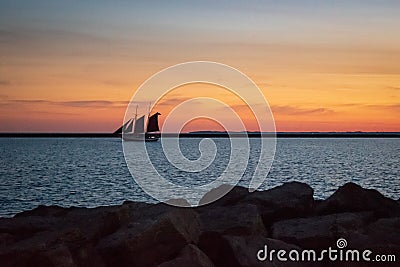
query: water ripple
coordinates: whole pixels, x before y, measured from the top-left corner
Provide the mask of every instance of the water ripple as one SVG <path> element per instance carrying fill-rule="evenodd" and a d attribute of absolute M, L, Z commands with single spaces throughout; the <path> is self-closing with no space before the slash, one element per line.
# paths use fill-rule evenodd
<path fill-rule="evenodd" d="M 21 211 L 31 209 L 40 204 L 50 205 L 93 207 L 103 205 L 112 205 L 121 204 L 124 200 L 155 201 L 141 190 L 131 177 L 124 160 L 120 139 L 62 138 L 0 138 L 0 216 L 11 216 Z M 296 180 L 310 184 L 315 189 L 315 198 L 326 198 L 342 184 L 352 181 L 364 187 L 377 189 L 385 195 L 398 200 L 400 191 L 399 166 L 400 139 L 315 139 L 278 139 L 275 160 L 267 179 L 260 189 L 264 190 L 286 182 Z M 149 143 L 147 147 L 153 163 L 156 168 L 170 177 L 170 181 L 182 185 L 189 184 L 202 185 L 216 179 L 225 169 L 229 161 L 230 152 L 229 139 L 215 139 L 217 150 L 216 160 L 201 173 L 185 173 L 168 163 L 162 152 L 161 143 Z M 254 171 L 260 151 L 259 140 L 250 139 L 251 153 L 246 171 L 239 184 L 247 187 Z M 199 157 L 198 145 L 201 139 L 181 139 L 180 144 L 183 155 L 192 160 Z"/>

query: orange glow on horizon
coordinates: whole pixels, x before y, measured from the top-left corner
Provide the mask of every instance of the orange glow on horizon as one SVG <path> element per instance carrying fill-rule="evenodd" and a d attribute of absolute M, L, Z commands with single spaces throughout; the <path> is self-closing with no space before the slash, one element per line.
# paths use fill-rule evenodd
<path fill-rule="evenodd" d="M 400 122 L 399 90 L 396 86 L 400 80 L 400 75 L 358 75 L 336 74 L 294 74 L 275 73 L 264 76 L 259 86 L 268 100 L 274 115 L 277 131 L 323 131 L 385 131 L 389 132 L 400 131 Z M 88 97 L 87 84 L 81 86 L 79 91 L 75 85 L 72 95 L 68 90 L 60 90 L 58 100 L 53 100 L 30 97 L 20 98 L 2 97 L 0 107 L 1 113 L 0 117 L 1 125 L 0 131 L 5 132 L 111 132 L 121 124 L 125 111 L 126 106 L 133 91 L 122 86 L 119 90 L 124 93 L 119 98 L 115 97 L 110 99 L 109 90 L 109 85 L 104 85 L 98 89 L 96 98 Z M 178 104 L 190 98 L 203 96 L 216 98 L 230 105 L 239 114 L 249 131 L 257 131 L 258 127 L 249 109 L 244 107 L 240 99 L 223 89 L 218 87 L 204 84 L 182 86 L 163 98 L 153 109 L 164 114 L 160 118 L 161 125 L 169 112 Z M 216 124 L 197 121 L 184 128 L 184 132 L 203 130 L 222 130 Z M 200 111 L 210 107 L 199 105 L 194 107 Z M 56 93 L 49 88 L 49 95 Z"/>
<path fill-rule="evenodd" d="M 394 53 L 387 62 L 373 54 L 369 57 L 372 61 L 364 67 L 360 65 L 367 59 L 346 59 L 344 55 L 321 50 L 317 51 L 308 57 L 306 52 L 295 54 L 291 49 L 283 46 L 278 51 L 287 51 L 286 56 L 277 57 L 273 51 L 269 53 L 257 46 L 249 52 L 248 47 L 228 47 L 224 50 L 220 50 L 220 56 L 205 56 L 205 59 L 218 60 L 234 67 L 248 75 L 259 87 L 269 102 L 274 115 L 277 131 L 368 131 L 389 132 L 400 131 L 400 75 L 393 62 L 400 60 L 400 53 Z M 132 58 L 110 58 L 102 64 L 96 64 L 94 59 L 78 59 L 69 65 L 70 58 L 61 57 L 58 61 L 67 63 L 52 64 L 52 59 L 26 59 L 30 62 L 42 61 L 42 64 L 11 64 L 2 69 L 1 77 L 8 77 L 0 83 L 0 132 L 113 132 L 122 122 L 126 106 L 136 89 L 150 76 L 168 66 L 194 59 L 188 56 L 177 61 L 173 58 L 151 64 L 137 62 Z M 192 89 L 169 95 L 166 99 L 184 100 L 197 95 L 215 97 L 234 106 L 241 103 L 225 92 L 203 86 L 192 86 Z M 257 127 L 252 116 L 242 109 L 241 114 L 248 131 L 256 131 Z M 197 124 L 191 125 L 190 130 L 204 130 L 209 126 Z M 229 53 L 237 54 L 242 50 L 244 55 L 234 59 L 227 58 Z M 162 111 L 171 109 L 174 105 L 158 107 Z M 268 63 L 261 63 L 260 58 L 269 59 Z M 307 61 L 318 57 L 321 61 Z M 199 111 L 207 107 L 198 107 Z"/>

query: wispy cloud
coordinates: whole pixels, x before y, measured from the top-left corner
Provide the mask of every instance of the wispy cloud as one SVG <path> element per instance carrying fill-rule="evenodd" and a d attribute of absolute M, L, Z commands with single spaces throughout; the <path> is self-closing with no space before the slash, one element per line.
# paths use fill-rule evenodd
<path fill-rule="evenodd" d="M 297 106 L 285 105 L 271 105 L 270 107 L 272 111 L 274 114 L 289 115 L 302 115 L 323 114 L 332 114 L 336 112 L 332 109 L 320 107 L 321 108 L 310 108 Z M 250 107 L 246 105 L 242 104 L 237 104 L 239 105 L 230 105 L 229 109 L 230 108 L 240 111 L 249 110 Z M 261 106 L 259 105 L 265 106 L 262 104 L 254 104 L 251 106 Z"/>
<path fill-rule="evenodd" d="M 124 86 L 127 84 L 122 82 L 111 80 L 106 80 L 101 82 L 103 83 L 103 84 L 114 87 L 119 87 Z"/>
<path fill-rule="evenodd" d="M 400 90 L 400 86 L 388 86 L 387 88 L 391 90 Z"/>
<path fill-rule="evenodd" d="M 181 97 L 177 97 L 175 98 L 169 98 L 165 100 L 161 100 L 157 105 L 162 106 L 175 106 L 184 101 L 188 99 L 186 99 Z"/>
<path fill-rule="evenodd" d="M 0 86 L 7 86 L 11 84 L 11 82 L 7 80 L 0 80 Z"/>
<path fill-rule="evenodd" d="M 333 114 L 335 111 L 331 109 L 322 107 L 320 108 L 307 108 L 295 106 L 286 105 L 282 106 L 277 105 L 273 105 L 272 107 L 271 105 L 271 110 L 275 113 L 279 114 L 292 115 L 302 115 L 323 114 Z"/>
<path fill-rule="evenodd" d="M 177 96 L 178 97 L 173 97 L 163 100 L 161 100 L 158 104 L 157 102 L 157 106 L 163 107 L 167 106 L 172 107 L 174 107 L 186 101 L 191 100 L 190 103 L 192 105 L 196 104 L 200 104 L 202 103 L 201 99 L 193 99 L 189 97 Z"/>
<path fill-rule="evenodd" d="M 337 107 L 347 107 L 364 108 L 377 110 L 394 111 L 400 111 L 400 104 L 373 104 L 355 103 L 345 103 L 341 104 L 334 105 Z"/>
<path fill-rule="evenodd" d="M 381 110 L 390 111 L 400 112 L 400 104 L 367 104 L 368 105 L 364 105 L 364 107 L 375 109 Z"/>
<path fill-rule="evenodd" d="M 124 104 L 126 104 L 129 102 L 122 101 L 118 101 L 98 100 L 89 100 L 87 101 L 68 101 L 54 102 L 55 104 L 60 105 L 71 107 L 88 107 L 93 108 L 91 107 L 101 108 L 120 107 Z"/>

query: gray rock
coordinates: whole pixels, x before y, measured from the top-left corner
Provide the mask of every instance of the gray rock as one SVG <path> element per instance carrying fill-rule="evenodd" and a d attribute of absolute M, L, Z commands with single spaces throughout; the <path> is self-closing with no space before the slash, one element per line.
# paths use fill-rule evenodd
<path fill-rule="evenodd" d="M 4 250 L 5 248 L 11 244 L 16 242 L 16 240 L 14 236 L 8 233 L 6 233 L 2 232 L 1 234 L 0 232 L 0 250 Z"/>
<path fill-rule="evenodd" d="M 200 237 L 200 241 L 199 245 L 202 249 L 213 262 L 215 266 L 239 266 L 244 267 L 255 266 L 308 266 L 304 264 L 298 264 L 295 262 L 282 262 L 277 259 L 275 254 L 272 259 L 268 258 L 264 260 L 258 260 L 257 255 L 260 250 L 264 250 L 264 246 L 268 247 L 268 251 L 272 250 L 276 251 L 282 249 L 289 251 L 293 249 L 299 251 L 303 250 L 297 246 L 283 242 L 283 241 L 276 240 L 259 235 L 236 236 L 228 235 L 221 235 L 217 233 L 206 233 Z M 259 256 L 263 257 L 264 253 Z"/>
<path fill-rule="evenodd" d="M 95 242 L 104 236 L 108 235 L 116 231 L 126 223 L 130 220 L 131 216 L 130 212 L 132 212 L 129 205 L 124 205 L 116 207 L 101 207 L 94 209 L 77 209 L 69 212 L 64 221 L 65 226 L 62 228 L 78 228 L 82 234 L 82 238 L 92 242 Z"/>
<path fill-rule="evenodd" d="M 306 218 L 302 218 L 285 220 L 274 223 L 272 227 L 272 238 L 295 244 L 303 248 L 326 248 L 330 246 L 335 246 L 337 239 L 342 238 L 347 238 L 353 234 L 363 229 L 372 216 L 372 213 L 339 213 L 341 214 L 336 214 Z"/>
<path fill-rule="evenodd" d="M 30 216 L 20 216 L 12 218 L 4 218 L 0 219 L 0 233 L 4 234 L 8 234 L 12 236 L 14 241 L 25 239 L 31 237 L 38 232 L 47 231 L 54 228 L 58 225 L 60 221 L 58 218 L 50 217 L 45 217 L 34 215 Z"/>
<path fill-rule="evenodd" d="M 48 258 L 49 262 L 54 266 L 67 267 L 73 267 L 77 266 L 75 262 L 74 261 L 73 257 L 69 250 L 67 246 L 63 245 L 60 245 L 56 247 L 45 252 L 44 251 L 44 256 Z"/>
<path fill-rule="evenodd" d="M 257 255 L 260 250 L 264 250 L 264 246 L 267 246 L 267 251 L 273 250 L 277 251 L 282 249 L 288 252 L 293 249 L 295 249 L 298 251 L 302 251 L 302 249 L 294 245 L 285 243 L 285 242 L 273 239 L 263 237 L 258 235 L 252 236 L 224 236 L 232 250 L 240 266 L 244 267 L 271 266 L 304 266 L 304 264 L 300 264 L 293 262 L 287 262 L 279 261 L 276 257 L 276 253 L 271 260 L 268 256 L 265 261 L 260 261 L 257 257 Z M 263 257 L 265 253 L 261 253 L 260 256 Z"/>
<path fill-rule="evenodd" d="M 256 191 L 246 197 L 243 201 L 249 203 L 257 205 L 263 219 L 265 225 L 269 227 L 273 222 L 284 219 L 302 217 L 306 217 L 313 213 L 314 206 L 313 189 L 306 184 L 298 182 L 291 182 L 266 191 Z"/>
<path fill-rule="evenodd" d="M 237 204 L 239 201 L 246 197 L 249 193 L 248 189 L 243 187 L 237 186 L 234 187 L 231 185 L 224 184 L 220 186 L 211 190 L 202 197 L 199 202 L 199 205 L 206 205 L 206 204 L 214 206 L 228 206 Z M 226 193 L 223 197 L 219 198 L 223 193 Z M 211 202 L 215 200 L 217 201 L 215 202 Z"/>
<path fill-rule="evenodd" d="M 400 206 L 398 202 L 394 200 L 385 197 L 377 191 L 372 189 L 365 189 L 354 183 L 347 183 L 339 188 L 335 193 L 326 200 L 320 203 L 317 208 L 317 214 L 328 214 L 346 212 L 373 211 L 377 217 L 393 217 L 400 216 Z"/>
<path fill-rule="evenodd" d="M 254 234 L 265 235 L 266 231 L 261 217 L 259 214 L 257 206 L 249 204 L 244 204 L 242 205 L 229 206 L 207 207 L 202 209 L 199 217 L 200 219 L 200 224 L 202 232 L 217 232 L 221 234 L 240 235 L 250 235 Z"/>
<path fill-rule="evenodd" d="M 26 217 L 39 216 L 43 217 L 56 216 L 62 216 L 66 214 L 70 210 L 69 208 L 65 208 L 58 206 L 51 206 L 39 205 L 39 206 L 33 209 L 28 211 L 24 211 L 15 215 L 15 217 Z"/>
<path fill-rule="evenodd" d="M 165 262 L 159 265 L 159 267 L 189 267 L 187 266 L 196 267 L 213 267 L 214 265 L 208 257 L 197 247 L 194 245 L 190 244 L 186 246 L 185 246 L 180 253 L 176 258 L 170 261 Z"/>
<path fill-rule="evenodd" d="M 71 242 L 77 241 L 76 237 L 76 233 L 66 231 L 60 232 L 51 232 L 45 231 L 36 234 L 30 238 L 19 241 L 0 251 L 0 266 L 56 266 L 53 261 L 56 256 L 50 253 L 58 246 L 61 246 L 64 241 Z M 65 256 L 66 253 L 65 248 L 62 252 Z"/>
<path fill-rule="evenodd" d="M 206 232 L 201 234 L 198 244 L 198 246 L 211 260 L 215 266 L 232 266 L 230 267 L 241 266 L 235 255 L 235 253 L 228 241 L 224 236 L 219 233 L 215 232 Z"/>
<path fill-rule="evenodd" d="M 200 231 L 197 216 L 192 210 L 183 208 L 177 209 L 173 209 L 166 213 L 160 213 L 160 206 L 156 205 L 153 214 L 150 210 L 147 210 L 148 215 L 152 214 L 154 217 L 149 216 L 145 219 L 135 221 L 112 234 L 102 239 L 97 247 L 100 254 L 107 264 L 111 266 L 154 266 L 171 259 L 178 254 L 181 249 L 188 244 L 197 242 L 198 240 Z"/>
<path fill-rule="evenodd" d="M 376 243 L 387 244 L 391 244 L 400 246 L 400 216 L 395 218 L 387 218 L 381 219 L 369 225 L 367 229 L 367 235 Z"/>

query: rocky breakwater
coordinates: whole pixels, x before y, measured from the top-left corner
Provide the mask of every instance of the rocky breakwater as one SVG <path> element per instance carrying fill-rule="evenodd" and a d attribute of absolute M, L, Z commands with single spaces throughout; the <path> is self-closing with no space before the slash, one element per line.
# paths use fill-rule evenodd
<path fill-rule="evenodd" d="M 266 191 L 249 193 L 246 188 L 236 187 L 224 197 L 214 203 L 198 208 L 177 208 L 162 204 L 150 204 L 135 202 L 126 202 L 119 206 L 88 208 L 69 208 L 40 206 L 35 209 L 18 214 L 13 218 L 0 218 L 0 266 L 199 266 L 343 266 L 344 262 L 332 262 L 326 259 L 321 262 L 282 262 L 275 257 L 261 262 L 257 257 L 257 253 L 267 246 L 269 250 L 296 250 L 300 252 L 311 249 L 318 251 L 336 246 L 336 242 L 340 237 L 347 241 L 347 248 L 363 249 L 367 248 L 375 254 L 394 254 L 400 262 L 400 204 L 396 201 L 385 197 L 375 190 L 364 189 L 353 183 L 344 184 L 328 199 L 321 201 L 314 200 L 312 187 L 296 181 Z M 366 263 L 352 262 L 347 264 L 362 266 Z M 394 262 L 386 264 L 397 266 Z"/>

